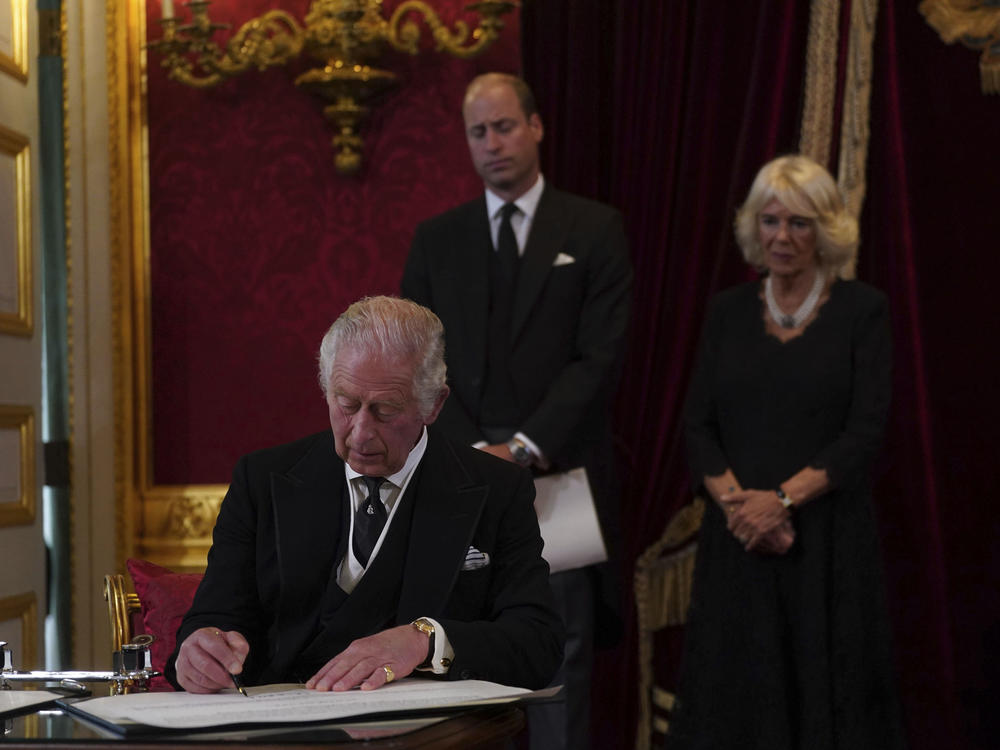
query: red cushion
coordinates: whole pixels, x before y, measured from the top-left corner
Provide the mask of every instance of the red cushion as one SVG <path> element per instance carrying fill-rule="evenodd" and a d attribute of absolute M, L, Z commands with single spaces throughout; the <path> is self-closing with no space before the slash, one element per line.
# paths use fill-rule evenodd
<path fill-rule="evenodd" d="M 156 636 L 151 645 L 152 668 L 163 673 L 167 660 L 174 650 L 176 632 L 184 616 L 190 607 L 196 590 L 202 579 L 203 574 L 180 574 L 148 561 L 133 559 L 127 559 L 126 564 L 141 603 L 141 613 L 146 633 Z M 152 690 L 168 690 L 172 689 L 163 677 L 153 679 L 151 686 Z"/>

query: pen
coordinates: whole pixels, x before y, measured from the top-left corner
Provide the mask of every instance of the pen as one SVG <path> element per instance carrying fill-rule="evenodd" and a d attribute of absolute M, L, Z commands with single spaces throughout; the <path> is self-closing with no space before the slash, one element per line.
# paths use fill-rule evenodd
<path fill-rule="evenodd" d="M 232 681 L 240 693 L 245 697 L 249 697 L 243 685 L 240 677 L 236 674 L 231 674 Z"/>

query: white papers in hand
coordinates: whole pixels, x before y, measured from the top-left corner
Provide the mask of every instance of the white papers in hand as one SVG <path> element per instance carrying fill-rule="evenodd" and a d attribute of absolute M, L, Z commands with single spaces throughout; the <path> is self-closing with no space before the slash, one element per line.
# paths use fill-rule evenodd
<path fill-rule="evenodd" d="M 542 555 L 549 564 L 552 573 L 579 568 L 607 560 L 607 553 L 585 469 L 581 467 L 567 472 L 535 478 L 536 499 L 535 508 L 544 544 Z"/>

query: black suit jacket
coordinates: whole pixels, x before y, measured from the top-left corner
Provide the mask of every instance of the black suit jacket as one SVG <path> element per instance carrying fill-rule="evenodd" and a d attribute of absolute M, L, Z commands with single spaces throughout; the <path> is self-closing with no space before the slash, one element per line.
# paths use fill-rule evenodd
<path fill-rule="evenodd" d="M 193 630 L 208 626 L 240 631 L 251 644 L 244 670 L 246 681 L 255 684 L 305 679 L 354 640 L 425 615 L 441 621 L 456 654 L 447 676 L 452 679 L 482 679 L 537 689 L 548 683 L 562 659 L 562 626 L 552 604 L 547 565 L 540 557 L 542 545 L 532 507 L 534 493 L 529 474 L 466 446 L 454 444 L 431 430 L 425 455 L 404 495 L 379 554 L 350 596 L 336 585 L 336 568 L 345 551 L 348 519 L 344 467 L 329 431 L 240 458 L 215 528 L 206 574 L 177 634 L 178 647 Z M 490 565 L 476 570 L 462 570 L 470 545 L 490 555 Z M 167 665 L 167 677 L 174 683 L 176 650 Z"/>
<path fill-rule="evenodd" d="M 611 207 L 545 186 L 539 202 L 519 267 L 512 310 L 510 367 L 520 418 L 516 427 L 537 444 L 557 471 L 586 465 L 607 545 L 615 556 L 619 541 L 616 481 L 613 469 L 610 414 L 630 311 L 632 273 L 620 214 Z M 493 251 L 484 196 L 422 223 L 416 231 L 402 281 L 402 295 L 430 308 L 441 318 L 446 330 L 446 355 L 451 393 L 436 423 L 454 439 L 470 444 L 486 439 L 479 427 L 487 363 L 489 297 L 489 260 Z M 604 575 L 600 600 L 614 612 L 619 608 L 612 576 Z M 614 640 L 614 615 L 598 627 L 603 640 Z"/>

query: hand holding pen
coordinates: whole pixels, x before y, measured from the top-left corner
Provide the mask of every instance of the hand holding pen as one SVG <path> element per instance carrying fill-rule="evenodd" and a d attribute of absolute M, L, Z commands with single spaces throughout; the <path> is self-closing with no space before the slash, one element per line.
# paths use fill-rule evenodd
<path fill-rule="evenodd" d="M 246 657 L 249 652 L 249 644 L 241 633 L 234 631 L 225 632 L 217 628 L 208 627 L 197 630 L 186 638 L 179 649 L 176 661 L 177 681 L 183 689 L 191 693 L 215 693 L 234 684 L 242 695 L 247 695 L 240 677 Z"/>

